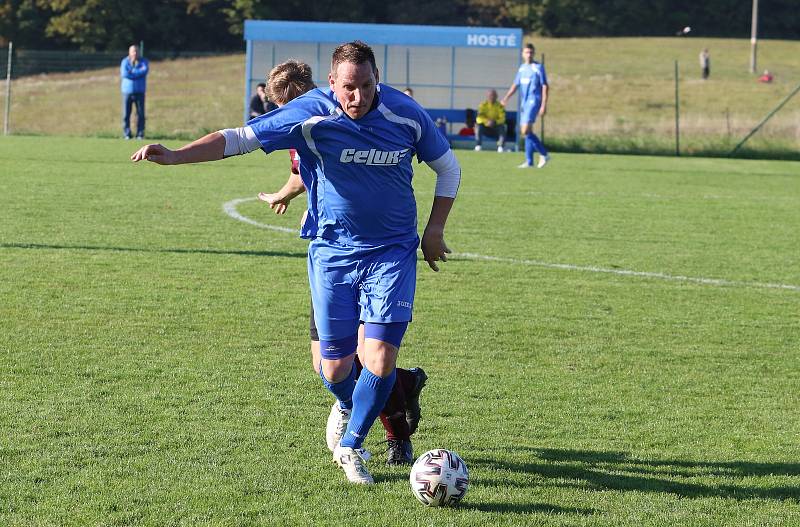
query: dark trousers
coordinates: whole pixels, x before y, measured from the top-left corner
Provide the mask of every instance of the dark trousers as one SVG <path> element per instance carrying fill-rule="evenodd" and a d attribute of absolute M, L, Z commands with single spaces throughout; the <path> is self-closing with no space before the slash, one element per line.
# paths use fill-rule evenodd
<path fill-rule="evenodd" d="M 123 126 L 123 132 L 125 137 L 130 138 L 131 136 L 130 121 L 133 104 L 136 106 L 137 124 L 137 131 L 136 135 L 140 138 L 144 136 L 145 124 L 145 93 L 122 93 L 122 100 Z"/>
<path fill-rule="evenodd" d="M 505 141 L 506 129 L 506 124 L 497 124 L 493 127 L 489 127 L 482 124 L 478 124 L 475 129 L 475 135 L 476 145 L 482 145 L 482 141 L 484 136 L 497 139 L 497 145 L 502 147 Z"/>

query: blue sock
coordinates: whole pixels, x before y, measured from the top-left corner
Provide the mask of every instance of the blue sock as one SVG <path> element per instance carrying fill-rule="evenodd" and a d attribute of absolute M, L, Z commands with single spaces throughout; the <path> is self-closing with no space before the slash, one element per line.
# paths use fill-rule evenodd
<path fill-rule="evenodd" d="M 548 154 L 546 149 L 541 141 L 534 133 L 529 134 L 532 138 L 533 143 L 533 147 L 543 156 L 547 156 Z"/>
<path fill-rule="evenodd" d="M 528 165 L 533 165 L 533 156 L 535 145 L 533 138 L 533 134 L 530 133 L 525 135 L 525 158 Z"/>
<path fill-rule="evenodd" d="M 356 374 L 356 369 L 354 364 L 347 378 L 337 383 L 331 383 L 322 372 L 322 368 L 320 368 L 320 376 L 325 386 L 337 399 L 341 408 L 346 409 L 353 409 L 353 395 L 356 384 L 355 380 Z"/>
<path fill-rule="evenodd" d="M 364 368 L 360 375 L 353 394 L 354 406 L 347 429 L 341 441 L 342 447 L 360 448 L 372 425 L 386 403 L 395 383 L 396 377 L 396 369 L 388 377 L 381 378 Z"/>

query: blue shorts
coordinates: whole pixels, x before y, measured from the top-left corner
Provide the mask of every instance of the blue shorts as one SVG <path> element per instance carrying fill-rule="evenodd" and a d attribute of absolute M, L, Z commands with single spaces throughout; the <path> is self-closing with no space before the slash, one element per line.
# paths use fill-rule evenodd
<path fill-rule="evenodd" d="M 535 123 L 541 106 L 538 101 L 534 103 L 527 103 L 523 104 L 520 110 L 520 116 L 519 123 L 520 125 L 531 124 Z"/>
<path fill-rule="evenodd" d="M 360 321 L 382 323 L 410 321 L 415 294 L 418 239 L 408 243 L 368 247 L 355 247 L 343 246 L 327 240 L 316 238 L 310 242 L 308 253 L 308 273 L 317 332 L 320 340 L 331 341 L 349 337 L 357 333 Z"/>

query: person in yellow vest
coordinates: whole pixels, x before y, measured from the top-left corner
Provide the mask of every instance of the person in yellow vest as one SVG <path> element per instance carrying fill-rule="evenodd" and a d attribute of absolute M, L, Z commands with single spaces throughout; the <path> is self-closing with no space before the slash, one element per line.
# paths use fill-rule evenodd
<path fill-rule="evenodd" d="M 497 139 L 497 152 L 503 152 L 506 134 L 506 116 L 504 107 L 498 100 L 497 90 L 491 89 L 487 93 L 487 99 L 480 103 L 476 120 L 477 126 L 475 132 L 475 137 L 476 141 L 475 150 L 479 152 L 482 148 L 482 141 L 484 136 Z"/>

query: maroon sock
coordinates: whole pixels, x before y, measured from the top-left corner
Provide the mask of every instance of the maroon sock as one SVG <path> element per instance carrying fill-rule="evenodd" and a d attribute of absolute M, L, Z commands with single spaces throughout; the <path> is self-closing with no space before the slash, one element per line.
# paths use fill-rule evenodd
<path fill-rule="evenodd" d="M 397 379 L 387 402 L 379 415 L 382 424 L 386 432 L 387 439 L 394 440 L 409 440 L 410 436 L 410 431 L 405 417 L 406 401 L 406 395 L 405 386 L 408 382 L 408 378 L 405 383 L 399 382 L 402 373 L 405 377 L 410 378 L 412 388 L 415 381 L 414 376 L 409 373 L 408 370 L 397 368 Z M 356 369 L 356 377 L 358 377 L 363 367 L 357 355 L 354 362 Z"/>
<path fill-rule="evenodd" d="M 406 394 L 402 383 L 396 381 L 388 400 L 379 416 L 386 431 L 387 439 L 409 440 L 410 436 L 410 431 L 405 417 L 406 403 Z M 399 376 L 400 370 L 398 367 L 397 372 Z"/>

